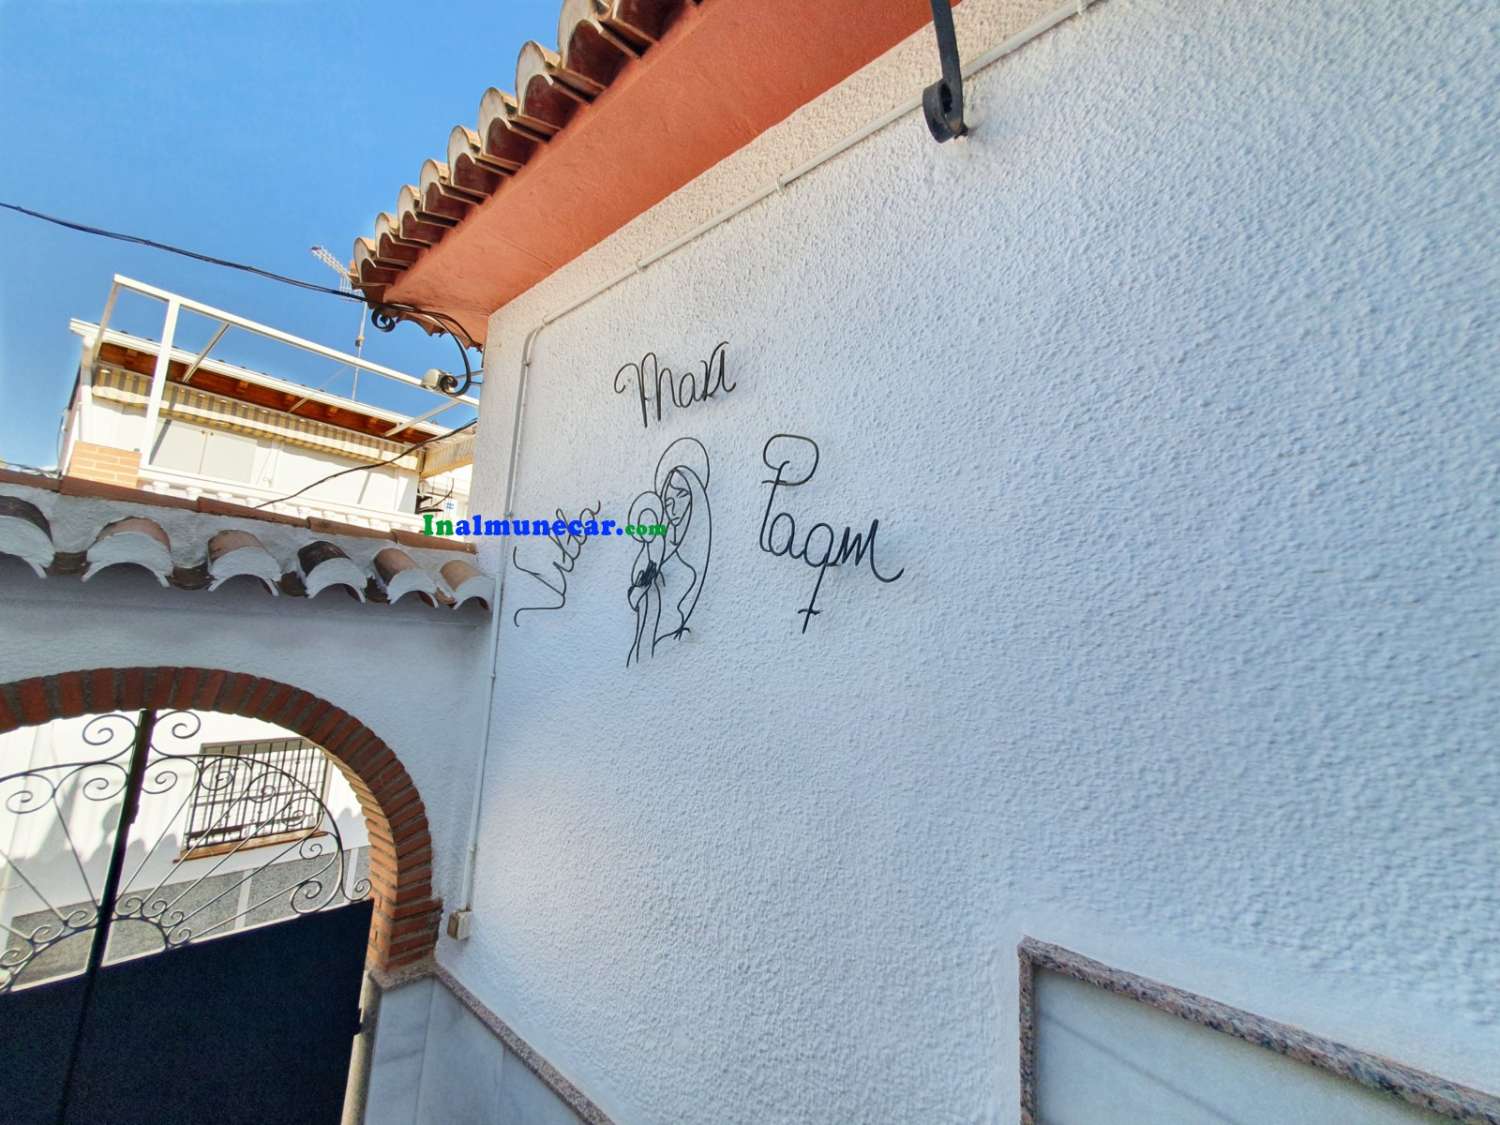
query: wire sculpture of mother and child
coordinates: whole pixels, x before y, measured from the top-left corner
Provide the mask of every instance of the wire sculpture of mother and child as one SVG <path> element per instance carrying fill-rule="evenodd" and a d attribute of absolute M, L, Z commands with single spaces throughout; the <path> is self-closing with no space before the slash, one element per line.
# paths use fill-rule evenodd
<path fill-rule="evenodd" d="M 683 437 L 670 443 L 656 465 L 652 490 L 640 493 L 630 505 L 629 524 L 643 531 L 655 525 L 666 525 L 666 535 L 632 534 L 640 547 L 632 565 L 627 601 L 635 615 L 634 639 L 625 664 L 653 654 L 659 642 L 679 638 L 691 631 L 687 626 L 701 593 L 708 569 L 712 540 L 712 520 L 707 489 L 711 472 L 707 450 L 697 438 Z"/>

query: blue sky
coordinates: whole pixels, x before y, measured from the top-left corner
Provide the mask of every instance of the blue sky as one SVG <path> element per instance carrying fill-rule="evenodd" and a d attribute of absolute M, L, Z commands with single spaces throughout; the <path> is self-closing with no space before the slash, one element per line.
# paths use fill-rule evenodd
<path fill-rule="evenodd" d="M 40 3 L 0 1 L 0 200 L 333 286 L 338 279 L 307 252 L 320 243 L 347 261 L 354 236 L 366 233 L 429 156 L 441 158 L 453 124 L 474 124 L 480 95 L 489 84 L 511 89 L 517 52 L 528 37 L 554 47 L 559 0 L 512 0 L 445 4 L 155 2 Z M 0 210 L 0 459 L 35 465 L 54 464 L 59 417 L 71 389 L 79 352 L 67 320 L 100 318 L 112 274 L 120 273 L 350 352 L 360 316 L 358 305 L 155 251 L 83 235 Z M 365 357 L 409 372 L 458 365 L 455 345 L 405 324 L 389 336 L 367 327 Z M 336 364 L 230 331 L 214 355 L 315 384 L 336 373 Z M 360 399 L 415 413 L 436 400 L 367 375 L 360 380 Z M 164 306 L 141 297 L 122 297 L 113 325 L 157 337 Z M 185 346 L 205 344 L 214 327 L 199 317 L 183 317 L 178 338 Z M 351 376 L 346 368 L 327 388 L 347 395 Z M 442 419 L 455 425 L 473 415 L 456 409 Z"/>

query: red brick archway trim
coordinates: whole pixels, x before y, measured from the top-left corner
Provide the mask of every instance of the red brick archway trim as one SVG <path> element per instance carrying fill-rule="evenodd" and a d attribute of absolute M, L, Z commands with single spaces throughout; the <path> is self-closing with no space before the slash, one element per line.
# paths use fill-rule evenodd
<path fill-rule="evenodd" d="M 424 806 L 409 775 L 389 747 L 353 716 L 317 697 L 283 683 L 223 670 L 137 667 L 60 673 L 0 685 L 0 733 L 53 720 L 109 711 L 131 711 L 149 707 L 206 710 L 252 717 L 279 725 L 321 745 L 339 767 L 358 798 L 367 823 L 370 848 L 370 875 L 374 909 L 366 963 L 387 970 L 422 959 L 434 950 L 442 903 L 431 896 L 432 848 Z"/>

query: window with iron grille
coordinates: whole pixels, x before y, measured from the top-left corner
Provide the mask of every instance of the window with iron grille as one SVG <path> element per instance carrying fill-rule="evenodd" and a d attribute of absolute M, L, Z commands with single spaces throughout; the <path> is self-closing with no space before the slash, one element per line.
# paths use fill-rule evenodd
<path fill-rule="evenodd" d="M 293 840 L 319 832 L 325 813 L 324 798 L 328 776 L 328 761 L 321 747 L 302 739 L 290 738 L 201 745 L 197 777 L 183 851 L 188 857 Z"/>

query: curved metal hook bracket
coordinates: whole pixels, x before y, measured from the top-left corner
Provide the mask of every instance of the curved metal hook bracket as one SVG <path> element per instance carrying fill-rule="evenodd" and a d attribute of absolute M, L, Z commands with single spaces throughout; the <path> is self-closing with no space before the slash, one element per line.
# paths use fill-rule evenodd
<path fill-rule="evenodd" d="M 948 0 L 931 0 L 932 10 L 943 78 L 923 90 L 922 102 L 925 119 L 934 139 L 941 143 L 966 134 L 968 129 L 964 121 L 963 78 L 951 8 Z"/>
<path fill-rule="evenodd" d="M 412 321 L 427 331 L 429 335 L 440 334 L 449 335 L 458 347 L 464 371 L 461 381 L 454 378 L 452 387 L 445 383 L 436 388 L 454 398 L 466 394 L 475 381 L 475 374 L 468 355 L 469 350 L 482 350 L 480 344 L 476 342 L 458 320 L 446 314 L 410 305 L 398 303 L 383 303 L 371 307 L 371 323 L 381 332 L 392 332 L 401 321 Z"/>

